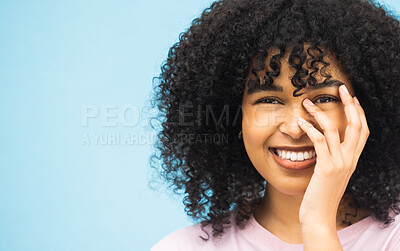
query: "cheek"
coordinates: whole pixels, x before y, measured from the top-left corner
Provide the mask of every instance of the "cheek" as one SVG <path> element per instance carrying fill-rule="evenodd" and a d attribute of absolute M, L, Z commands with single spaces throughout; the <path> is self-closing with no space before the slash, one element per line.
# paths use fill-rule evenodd
<path fill-rule="evenodd" d="M 255 130 L 261 130 L 268 127 L 273 126 L 276 122 L 278 116 L 279 118 L 279 112 L 272 106 L 254 106 L 256 107 L 251 107 L 243 109 L 243 118 L 242 125 L 246 125 L 247 127 L 251 127 Z"/>
<path fill-rule="evenodd" d="M 246 149 L 251 149 L 257 148 L 261 150 L 263 145 L 264 145 L 266 140 L 273 132 L 275 124 L 275 113 L 265 109 L 248 109 L 243 112 L 242 128 L 243 132 L 243 138 L 245 145 Z"/>

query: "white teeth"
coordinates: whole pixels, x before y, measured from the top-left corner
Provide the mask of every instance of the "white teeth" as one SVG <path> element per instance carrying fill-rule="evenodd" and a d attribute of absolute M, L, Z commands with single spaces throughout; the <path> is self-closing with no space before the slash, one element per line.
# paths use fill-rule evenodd
<path fill-rule="evenodd" d="M 276 154 L 277 154 L 279 158 L 294 161 L 302 161 L 315 157 L 316 155 L 315 151 L 311 151 L 297 152 L 282 150 L 276 149 Z"/>
<path fill-rule="evenodd" d="M 290 160 L 293 161 L 297 160 L 297 154 L 293 152 L 291 154 Z"/>
<path fill-rule="evenodd" d="M 303 161 L 304 160 L 303 153 L 302 154 L 301 152 L 297 154 L 297 158 L 299 161 Z"/>

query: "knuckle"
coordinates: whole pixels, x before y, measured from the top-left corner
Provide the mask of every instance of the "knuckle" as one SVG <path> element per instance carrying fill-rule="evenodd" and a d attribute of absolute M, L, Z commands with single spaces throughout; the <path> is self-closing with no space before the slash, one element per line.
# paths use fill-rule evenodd
<path fill-rule="evenodd" d="M 344 164 L 342 160 L 337 160 L 336 165 L 338 170 L 342 170 L 346 169 L 346 166 Z"/>
<path fill-rule="evenodd" d="M 320 144 L 325 142 L 325 137 L 324 137 L 320 135 L 315 138 L 315 142 Z"/>
<path fill-rule="evenodd" d="M 338 131 L 337 127 L 333 124 L 331 123 L 330 123 L 325 127 L 325 131 L 327 132 L 334 133 Z"/>

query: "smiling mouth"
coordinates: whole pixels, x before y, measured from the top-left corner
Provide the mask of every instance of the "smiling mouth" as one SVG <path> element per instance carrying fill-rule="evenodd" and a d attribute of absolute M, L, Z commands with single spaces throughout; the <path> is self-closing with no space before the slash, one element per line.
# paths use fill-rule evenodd
<path fill-rule="evenodd" d="M 269 148 L 270 153 L 271 152 L 274 159 L 276 163 L 285 169 L 294 170 L 300 170 L 309 168 L 313 166 L 316 162 L 316 157 L 317 157 L 314 150 L 312 149 L 305 151 L 295 151 L 281 150 L 278 148 Z"/>
<path fill-rule="evenodd" d="M 307 147 L 299 148 L 295 150 L 293 149 L 295 148 L 290 148 L 284 147 L 286 148 L 270 148 L 273 152 L 276 155 L 281 159 L 285 160 L 296 161 L 304 161 L 310 159 L 311 159 L 316 156 L 316 153 L 313 148 Z"/>

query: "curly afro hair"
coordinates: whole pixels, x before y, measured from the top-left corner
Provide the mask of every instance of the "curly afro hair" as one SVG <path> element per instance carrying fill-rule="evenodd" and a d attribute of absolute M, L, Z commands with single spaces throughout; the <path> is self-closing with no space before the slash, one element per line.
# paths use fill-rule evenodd
<path fill-rule="evenodd" d="M 291 48 L 289 63 L 296 70 L 291 83 L 297 88 L 293 95 L 308 84 L 315 84 L 314 75 L 322 64 L 321 73 L 328 64 L 323 58 L 328 52 L 332 53 L 351 80 L 356 95 L 365 111 L 370 131 L 370 135 L 358 162 L 358 167 L 350 179 L 345 194 L 353 197 L 352 208 L 370 211 L 375 219 L 387 225 L 393 221 L 390 212 L 400 213 L 398 205 L 400 193 L 400 22 L 375 2 L 363 0 L 221 0 L 215 2 L 193 21 L 191 26 L 169 50 L 168 57 L 161 67 L 161 73 L 154 83 L 155 93 L 151 104 L 159 109 L 159 115 L 154 118 L 161 126 L 151 164 L 170 185 L 176 193 L 184 193 L 184 204 L 186 213 L 204 227 L 211 224 L 213 236 L 221 236 L 230 223 L 229 217 L 234 211 L 236 224 L 240 227 L 245 226 L 252 212 L 261 202 L 267 183 L 253 166 L 247 155 L 242 141 L 236 137 L 241 128 L 242 115 L 240 111 L 244 85 L 250 74 L 256 76 L 248 86 L 260 84 L 258 73 L 264 71 L 268 48 L 277 47 L 279 52 L 271 58 L 269 64 L 272 71 L 265 74 L 264 81 L 271 82 L 279 75 L 280 59 L 287 49 Z M 253 59 L 258 59 L 258 65 L 254 66 Z M 303 50 L 306 43 L 310 45 L 307 50 Z"/>

